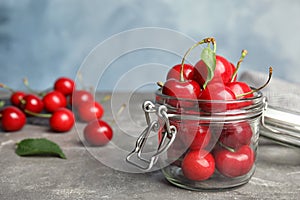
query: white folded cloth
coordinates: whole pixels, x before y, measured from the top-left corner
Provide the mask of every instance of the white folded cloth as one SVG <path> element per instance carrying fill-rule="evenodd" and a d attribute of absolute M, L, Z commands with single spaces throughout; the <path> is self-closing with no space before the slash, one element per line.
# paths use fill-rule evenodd
<path fill-rule="evenodd" d="M 267 97 L 269 105 L 272 106 L 293 111 L 294 112 L 299 112 L 300 114 L 300 84 L 294 83 L 289 82 L 281 79 L 272 77 L 272 78 L 268 86 L 262 90 L 263 94 Z M 247 83 L 251 86 L 257 88 L 261 86 L 265 83 L 268 78 L 268 74 L 255 71 L 245 71 L 240 75 L 239 80 Z M 300 125 L 300 120 L 299 123 Z"/>

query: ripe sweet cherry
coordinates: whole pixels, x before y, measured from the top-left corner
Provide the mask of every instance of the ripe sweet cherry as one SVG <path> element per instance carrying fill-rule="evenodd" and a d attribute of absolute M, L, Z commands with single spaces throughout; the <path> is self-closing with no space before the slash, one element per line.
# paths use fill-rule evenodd
<path fill-rule="evenodd" d="M 249 145 L 251 141 L 252 135 L 253 135 L 251 127 L 249 123 L 245 121 L 241 121 L 243 122 L 225 124 L 224 126 L 221 134 L 219 140 L 220 143 L 234 149 L 238 148 L 244 145 Z"/>
<path fill-rule="evenodd" d="M 73 80 L 69 78 L 65 77 L 61 77 L 57 79 L 54 84 L 54 90 L 61 92 L 63 95 L 67 96 L 72 94 L 75 89 L 75 84 Z"/>
<path fill-rule="evenodd" d="M 77 108 L 77 112 L 80 120 L 84 122 L 88 122 L 92 121 L 96 119 L 100 119 L 103 115 L 104 114 L 104 110 L 101 104 L 95 101 L 96 102 L 89 102 L 80 104 Z"/>
<path fill-rule="evenodd" d="M 216 67 L 214 71 L 214 76 L 210 82 L 211 83 L 223 83 L 225 84 L 229 82 L 230 81 L 233 74 L 231 63 L 226 59 L 223 57 L 219 55 L 216 55 Z M 196 63 L 194 71 L 194 80 L 200 84 L 201 88 L 204 84 L 208 75 L 208 71 L 206 65 L 203 60 L 201 60 L 197 63 Z"/>
<path fill-rule="evenodd" d="M 71 96 L 70 97 L 70 103 L 73 107 L 77 108 L 76 107 L 83 103 L 93 102 L 94 101 L 94 97 L 93 96 L 89 91 L 83 90 L 75 90 Z"/>
<path fill-rule="evenodd" d="M 174 66 L 168 71 L 167 78 L 165 79 L 174 79 L 179 80 L 181 75 L 181 70 L 182 66 L 183 65 L 179 64 Z M 183 71 L 183 75 L 184 79 L 188 80 L 192 80 L 194 76 L 194 67 L 192 65 L 188 64 L 184 64 Z"/>
<path fill-rule="evenodd" d="M 26 113 L 32 116 L 44 118 L 48 118 L 49 120 L 49 125 L 52 131 L 59 132 L 66 132 L 71 130 L 75 122 L 75 118 L 73 112 L 66 108 L 62 107 L 51 113 L 35 113 L 28 110 L 24 110 L 25 112 Z"/>
<path fill-rule="evenodd" d="M 21 98 L 21 103 L 20 107 L 24 110 L 26 110 L 35 113 L 40 113 L 44 108 L 44 104 L 42 100 L 37 96 L 33 94 L 28 94 L 24 96 L 22 100 Z"/>
<path fill-rule="evenodd" d="M 57 110 L 59 108 L 68 106 L 67 105 L 67 101 L 66 97 L 60 92 L 58 91 L 53 91 L 49 92 L 44 96 L 42 100 L 44 105 L 45 110 L 49 112 L 53 112 Z"/>
<path fill-rule="evenodd" d="M 49 120 L 49 123 L 52 130 L 56 132 L 66 132 L 72 129 L 73 126 L 75 122 L 75 118 L 73 112 L 66 108 L 60 108 L 53 112 Z"/>
<path fill-rule="evenodd" d="M 225 147 L 217 148 L 217 149 L 214 153 L 215 158 L 216 166 L 219 172 L 225 176 L 234 178 L 235 177 L 241 176 L 247 174 L 252 168 L 254 164 L 255 158 L 254 151 L 248 145 L 244 145 L 239 148 L 234 150 L 229 148 L 223 148 Z"/>
<path fill-rule="evenodd" d="M 209 83 L 205 89 L 204 89 L 199 97 L 200 103 L 199 101 L 199 106 L 203 111 L 212 112 L 219 112 L 228 110 L 232 109 L 231 104 L 227 104 L 223 102 L 228 101 L 234 100 L 236 99 L 235 95 L 227 86 L 222 83 L 218 83 L 216 82 L 214 83 Z"/>
<path fill-rule="evenodd" d="M 214 158 L 211 153 L 207 152 L 206 150 L 201 149 L 199 150 L 193 150 L 188 152 L 185 156 L 182 162 L 182 171 L 185 177 L 191 180 L 197 181 L 201 181 L 209 179 L 213 174 L 215 170 L 215 162 Z"/>
<path fill-rule="evenodd" d="M 19 107 L 23 98 L 24 98 L 25 95 L 26 97 L 26 93 L 21 91 L 17 91 L 13 93 L 10 98 L 10 103 L 11 101 L 12 105 Z"/>
<path fill-rule="evenodd" d="M 162 93 L 169 96 L 176 98 L 174 99 L 169 99 L 167 103 L 175 107 L 192 107 L 196 105 L 195 102 L 191 101 L 190 102 L 185 100 L 181 101 L 180 99 L 192 99 L 196 100 L 199 95 L 201 90 L 199 84 L 192 80 L 186 80 L 182 81 L 174 79 L 170 79 L 165 82 L 165 83 L 162 88 Z"/>
<path fill-rule="evenodd" d="M 18 108 L 14 106 L 8 106 L 6 107 L 0 111 L 1 128 L 5 131 L 11 131 L 9 132 L 16 131 L 22 129 L 26 122 L 26 117 L 24 113 Z"/>
<path fill-rule="evenodd" d="M 89 122 L 87 125 L 84 129 L 84 137 L 88 144 L 92 146 L 103 146 L 105 145 L 112 139 L 113 135 L 113 131 L 109 124 L 102 120 L 98 120 L 100 119 Z"/>

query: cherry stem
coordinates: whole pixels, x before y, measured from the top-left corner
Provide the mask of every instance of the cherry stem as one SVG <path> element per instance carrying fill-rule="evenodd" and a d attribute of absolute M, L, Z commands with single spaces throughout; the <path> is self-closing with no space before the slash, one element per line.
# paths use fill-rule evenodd
<path fill-rule="evenodd" d="M 2 83 L 0 83 L 0 87 L 8 90 L 12 93 L 16 92 L 14 91 L 16 90 L 14 90 L 10 87 Z"/>
<path fill-rule="evenodd" d="M 229 151 L 234 153 L 236 151 L 234 149 L 226 145 L 225 145 L 219 141 L 218 144 L 222 147 Z"/>
<path fill-rule="evenodd" d="M 36 113 L 25 109 L 24 111 L 25 113 L 36 117 L 49 118 L 53 115 L 49 113 Z"/>
<path fill-rule="evenodd" d="M 216 43 L 215 39 L 211 37 L 212 38 L 206 38 L 198 42 L 188 49 L 186 53 L 185 53 L 181 63 L 180 80 L 180 82 L 184 82 L 185 81 L 183 72 L 184 68 L 184 63 L 186 58 L 193 49 L 198 46 L 205 43 L 212 43 L 213 45 L 213 51 L 216 52 Z"/>
<path fill-rule="evenodd" d="M 25 78 L 24 77 L 23 82 L 25 86 L 29 91 L 30 92 L 37 95 L 41 97 L 45 96 L 47 93 L 47 92 L 51 91 L 51 88 L 47 89 L 43 91 L 38 92 L 38 91 L 33 90 L 29 85 L 29 82 L 27 78 Z"/>
<path fill-rule="evenodd" d="M 237 99 L 244 96 L 251 94 L 254 94 L 252 93 L 257 92 L 261 90 L 266 87 L 269 83 L 271 79 L 273 71 L 273 68 L 271 67 L 269 67 L 269 75 L 268 79 L 265 84 L 260 87 L 256 89 L 254 89 L 246 93 L 241 94 L 237 95 L 236 96 Z"/>
<path fill-rule="evenodd" d="M 82 73 L 79 71 L 77 73 L 78 80 L 82 88 L 82 89 L 87 90 L 87 88 L 83 81 Z"/>
<path fill-rule="evenodd" d="M 241 64 L 246 56 L 248 52 L 247 50 L 242 50 L 241 55 L 238 62 L 237 63 L 236 69 L 235 70 L 233 74 L 230 82 L 233 82 L 236 76 Z"/>
<path fill-rule="evenodd" d="M 157 84 L 160 88 L 162 88 L 164 84 L 162 81 L 158 81 Z"/>
<path fill-rule="evenodd" d="M 112 125 L 117 123 L 116 122 L 116 121 L 123 112 L 125 110 L 126 106 L 125 102 L 124 104 L 122 104 L 118 111 L 116 115 L 116 119 L 113 119 L 111 123 Z"/>
<path fill-rule="evenodd" d="M 126 104 L 122 104 L 120 108 L 117 113 L 117 117 L 119 117 L 122 113 L 126 107 Z"/>
<path fill-rule="evenodd" d="M 100 101 L 100 103 L 104 103 L 110 100 L 111 99 L 111 95 L 105 95 Z"/>
<path fill-rule="evenodd" d="M 35 93 L 37 92 L 33 90 L 29 85 L 28 79 L 26 78 L 24 78 L 23 81 L 24 84 L 29 91 L 33 93 Z"/>

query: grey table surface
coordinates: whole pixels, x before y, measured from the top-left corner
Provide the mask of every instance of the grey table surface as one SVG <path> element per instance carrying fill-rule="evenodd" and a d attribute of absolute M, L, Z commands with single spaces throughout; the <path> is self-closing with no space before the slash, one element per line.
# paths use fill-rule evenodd
<path fill-rule="evenodd" d="M 85 124 L 77 123 L 75 128 L 68 133 L 56 134 L 49 131 L 47 126 L 42 126 L 27 124 L 21 131 L 13 133 L 0 132 L 0 200 L 11 199 L 299 199 L 300 191 L 300 150 L 279 145 L 263 138 L 260 138 L 257 161 L 257 167 L 255 173 L 250 182 L 245 185 L 231 190 L 216 192 L 199 192 L 182 189 L 168 183 L 160 171 L 156 171 L 148 173 L 129 173 L 113 169 L 105 165 L 94 156 L 89 149 L 83 146 L 80 139 Z M 152 94 L 126 94 L 120 93 L 113 95 L 112 101 L 103 103 L 106 112 L 103 119 L 111 122 L 113 115 L 123 103 L 127 104 L 126 113 L 119 116 L 116 123 L 112 123 L 114 134 L 113 142 L 122 141 L 128 150 L 133 148 L 135 138 L 125 142 L 121 137 L 124 131 L 138 133 L 143 129 L 145 119 L 141 107 L 142 102 L 147 99 L 154 99 Z M 15 143 L 26 138 L 39 138 L 42 137 L 47 138 L 59 144 L 67 156 L 66 160 L 53 157 L 20 157 L 14 153 Z M 102 98 L 102 94 L 98 94 L 97 98 Z"/>

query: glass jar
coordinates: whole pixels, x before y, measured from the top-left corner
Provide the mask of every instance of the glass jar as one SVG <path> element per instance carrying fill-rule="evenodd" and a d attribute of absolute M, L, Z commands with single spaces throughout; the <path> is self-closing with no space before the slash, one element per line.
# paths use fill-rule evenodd
<path fill-rule="evenodd" d="M 144 103 L 143 107 L 146 114 L 146 119 L 148 126 L 138 139 L 136 144 L 136 148 L 127 156 L 127 161 L 145 170 L 151 169 L 155 163 L 159 165 L 166 179 L 171 183 L 180 187 L 192 190 L 219 190 L 232 188 L 243 185 L 248 182 L 254 173 L 260 126 L 265 104 L 265 99 L 261 92 L 255 92 L 253 98 L 225 101 L 216 101 L 194 100 L 180 99 L 162 94 L 160 89 L 156 93 L 156 100 L 155 104 L 148 101 Z M 146 159 L 142 157 L 142 150 L 151 131 L 158 133 L 158 150 L 150 158 Z M 138 159 L 142 160 L 148 165 L 144 166 L 140 165 L 137 160 L 131 158 L 136 154 Z M 149 114 L 155 112 L 158 117 L 158 120 L 151 121 Z"/>

